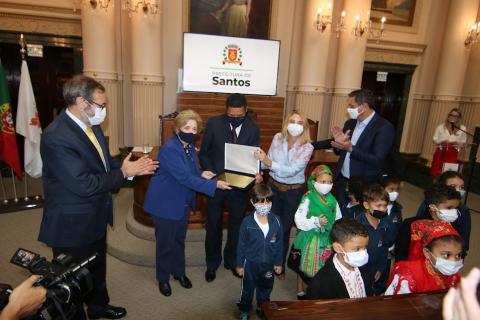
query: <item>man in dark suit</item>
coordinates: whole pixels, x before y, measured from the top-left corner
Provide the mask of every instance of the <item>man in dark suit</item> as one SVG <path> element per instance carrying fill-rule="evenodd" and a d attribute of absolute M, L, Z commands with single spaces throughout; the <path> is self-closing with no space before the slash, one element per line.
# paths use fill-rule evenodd
<path fill-rule="evenodd" d="M 90 270 L 93 276 L 93 289 L 86 300 L 88 317 L 92 319 L 103 318 L 116 319 L 126 316 L 125 308 L 110 306 L 106 283 L 106 235 L 107 225 L 112 223 L 112 199 L 111 192 L 121 187 L 124 183 L 127 177 L 153 173 L 158 163 L 145 156 L 136 161 L 130 161 L 131 153 L 126 157 L 122 164 L 115 165 L 110 156 L 105 138 L 100 126 L 106 115 L 106 106 L 107 98 L 104 87 L 94 79 L 82 76 L 76 76 L 66 82 L 63 88 L 63 95 L 68 108 L 47 127 L 43 134 L 41 142 L 41 153 L 43 164 L 43 184 L 45 199 L 43 217 L 40 228 L 39 240 L 51 246 L 55 257 L 62 253 L 68 254 L 78 262 L 98 252 L 97 264 Z M 76 319 L 85 319 L 83 308 L 79 308 Z"/>
<path fill-rule="evenodd" d="M 341 129 L 337 126 L 332 129 L 333 138 L 312 143 L 315 149 L 323 149 L 333 147 L 335 152 L 340 156 L 339 160 L 337 164 L 336 177 L 337 199 L 340 205 L 345 205 L 349 202 L 347 196 L 345 189 L 347 181 L 352 177 L 361 177 L 368 183 L 378 181 L 382 174 L 384 169 L 385 160 L 392 149 L 394 138 L 394 128 L 392 124 L 376 113 L 373 108 L 374 102 L 374 98 L 373 94 L 370 90 L 360 89 L 351 92 L 348 96 L 347 101 L 348 105 L 347 109 L 350 119 L 345 122 L 343 129 Z"/>
<path fill-rule="evenodd" d="M 225 143 L 235 143 L 252 146 L 259 146 L 259 129 L 253 121 L 246 116 L 247 108 L 247 102 L 245 96 L 241 94 L 231 94 L 226 101 L 226 114 L 209 118 L 206 127 L 199 156 L 203 170 L 211 171 L 217 174 L 224 173 Z M 248 203 L 248 190 L 217 190 L 214 197 L 208 199 L 207 206 L 206 238 L 205 243 L 207 270 L 204 277 L 208 283 L 216 278 L 216 271 L 222 260 L 223 211 L 224 203 L 227 203 L 229 215 L 227 240 L 224 250 L 224 267 L 231 270 L 233 274 L 237 275 L 235 270 L 236 262 L 236 253 L 239 229 Z M 257 181 L 261 179 L 258 174 Z"/>

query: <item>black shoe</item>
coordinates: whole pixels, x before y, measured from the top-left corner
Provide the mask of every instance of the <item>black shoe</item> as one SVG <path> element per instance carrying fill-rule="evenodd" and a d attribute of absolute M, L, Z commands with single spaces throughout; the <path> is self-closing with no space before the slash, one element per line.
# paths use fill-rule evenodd
<path fill-rule="evenodd" d="M 97 312 L 92 312 L 88 311 L 88 318 L 91 319 L 97 319 L 101 318 L 112 319 L 119 319 L 125 317 L 127 313 L 126 309 L 122 307 L 117 307 L 109 305 L 107 305 L 105 309 L 103 311 Z"/>
<path fill-rule="evenodd" d="M 170 284 L 168 282 L 164 283 L 159 282 L 159 291 L 165 296 L 170 296 L 172 292 L 171 289 Z"/>
<path fill-rule="evenodd" d="M 207 282 L 211 282 L 215 280 L 216 278 L 216 271 L 214 270 L 207 269 L 207 271 L 205 273 L 205 279 Z"/>
<path fill-rule="evenodd" d="M 180 277 L 178 277 L 174 276 L 174 279 L 179 281 L 180 285 L 185 288 L 190 289 L 188 288 L 192 288 L 192 284 L 189 278 L 185 275 L 184 275 Z"/>

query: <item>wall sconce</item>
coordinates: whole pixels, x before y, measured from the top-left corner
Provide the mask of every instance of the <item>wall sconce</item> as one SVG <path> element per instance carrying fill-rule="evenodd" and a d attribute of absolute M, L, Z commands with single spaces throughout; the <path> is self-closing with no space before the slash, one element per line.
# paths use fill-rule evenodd
<path fill-rule="evenodd" d="M 111 0 L 74 0 L 74 12 L 77 10 L 77 6 L 83 5 L 84 7 L 88 4 L 87 3 L 89 4 L 91 9 L 94 10 L 98 7 L 107 11 Z"/>
<path fill-rule="evenodd" d="M 358 14 L 355 18 L 355 24 L 353 29 L 352 27 L 352 32 L 354 36 L 358 39 L 362 37 L 364 34 L 368 32 L 369 36 L 369 37 L 374 38 L 378 40 L 383 37 L 386 18 L 384 17 L 381 18 L 381 22 L 380 29 L 374 29 L 372 26 L 372 22 L 370 18 L 370 11 L 367 12 L 367 17 L 366 22 L 363 22 Z"/>
<path fill-rule="evenodd" d="M 326 13 L 324 13 L 322 8 L 319 8 L 317 12 L 315 23 L 315 27 L 317 31 L 319 31 L 323 33 L 326 29 L 328 25 L 330 25 L 333 31 L 332 10 L 332 5 L 330 2 L 327 7 Z M 345 25 L 344 20 L 346 15 L 346 11 L 342 11 L 340 20 L 335 25 L 335 27 L 336 37 L 339 38 L 341 32 L 345 29 Z"/>
<path fill-rule="evenodd" d="M 134 4 L 136 0 L 125 0 L 124 5 L 124 10 L 128 11 L 130 18 L 132 13 L 137 13 L 140 8 L 144 15 L 145 16 L 149 13 L 153 15 L 158 13 L 158 5 L 155 0 L 141 0 L 136 2 L 138 3 Z"/>
<path fill-rule="evenodd" d="M 480 36 L 480 22 L 479 22 L 472 25 L 470 30 L 468 33 L 466 38 L 464 42 L 465 47 L 470 47 L 478 43 Z"/>

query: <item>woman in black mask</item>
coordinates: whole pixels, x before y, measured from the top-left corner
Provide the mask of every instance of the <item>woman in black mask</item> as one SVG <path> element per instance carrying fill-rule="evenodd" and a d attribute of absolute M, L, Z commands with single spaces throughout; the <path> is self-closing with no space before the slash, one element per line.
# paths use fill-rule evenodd
<path fill-rule="evenodd" d="M 160 292 L 166 296 L 171 296 L 170 276 L 179 281 L 181 286 L 188 289 L 192 287 L 192 283 L 185 274 L 185 241 L 189 214 L 190 210 L 195 210 L 196 191 L 213 197 L 217 188 L 224 190 L 231 189 L 226 182 L 213 179 L 215 175 L 209 171 L 200 171 L 195 148 L 193 143 L 202 124 L 200 116 L 194 110 L 186 110 L 179 113 L 175 119 L 174 125 L 175 135 L 163 145 L 158 155 L 159 167 L 153 176 L 145 195 L 144 208 L 152 217 L 155 225 L 156 245 L 156 273 Z"/>

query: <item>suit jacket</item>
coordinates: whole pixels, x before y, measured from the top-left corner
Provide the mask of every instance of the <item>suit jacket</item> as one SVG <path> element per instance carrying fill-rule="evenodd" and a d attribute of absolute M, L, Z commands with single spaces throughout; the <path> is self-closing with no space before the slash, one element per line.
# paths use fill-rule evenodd
<path fill-rule="evenodd" d="M 86 134 L 66 113 L 62 112 L 59 117 L 48 126 L 42 135 L 40 151 L 43 163 L 43 186 L 45 198 L 43 216 L 40 228 L 39 240 L 53 247 L 68 247 L 86 245 L 101 239 L 105 235 L 107 225 L 112 223 L 112 201 L 111 192 L 121 187 L 126 182 L 118 165 L 113 162 L 109 154 L 105 138 L 99 125 L 91 127 L 102 149 L 107 167 L 106 169 L 97 150 Z"/>
<path fill-rule="evenodd" d="M 232 143 L 232 138 L 230 126 L 227 116 L 224 114 L 219 116 L 209 117 L 204 134 L 200 152 L 199 153 L 200 163 L 204 170 L 208 170 L 220 175 L 224 171 L 225 143 Z M 258 146 L 260 132 L 256 124 L 249 118 L 245 116 L 237 142 L 239 144 L 253 146 Z"/>
<path fill-rule="evenodd" d="M 307 288 L 307 299 L 335 299 L 350 298 L 345 284 L 340 274 L 335 267 L 333 260 L 334 255 L 332 255 L 326 262 L 324 266 L 317 273 L 311 280 Z M 361 275 L 363 280 L 367 296 L 373 295 L 373 278 L 367 271 L 360 268 Z"/>
<path fill-rule="evenodd" d="M 352 151 L 350 157 L 350 177 L 361 176 L 369 182 L 377 180 L 382 175 L 386 158 L 391 151 L 394 140 L 394 128 L 392 124 L 376 113 L 362 133 Z M 340 175 L 347 152 L 343 150 L 333 149 L 340 157 L 337 164 L 336 177 Z M 343 129 L 343 133 L 349 130 L 352 134 L 358 121 L 354 119 L 350 119 L 345 122 Z M 320 141 L 313 143 L 315 149 L 320 149 L 331 148 L 330 143 L 332 139 Z"/>
<path fill-rule="evenodd" d="M 173 136 L 161 148 L 157 158 L 159 165 L 157 170 L 151 179 L 149 186 L 145 195 L 144 205 L 144 209 L 152 215 L 163 218 L 174 220 L 180 220 L 185 214 L 185 205 L 195 208 L 195 192 L 200 192 L 212 197 L 215 193 L 216 187 L 216 179 L 208 180 L 201 178 L 201 172 L 199 169 L 195 148 L 191 146 L 191 157 L 187 156 L 183 146 L 177 136 Z"/>

